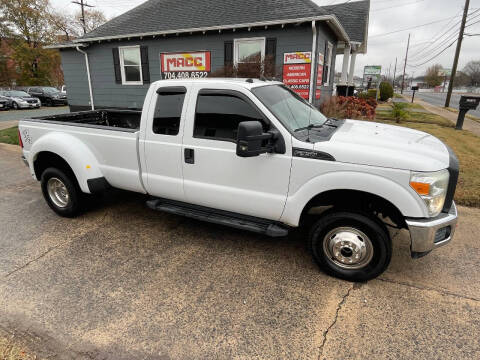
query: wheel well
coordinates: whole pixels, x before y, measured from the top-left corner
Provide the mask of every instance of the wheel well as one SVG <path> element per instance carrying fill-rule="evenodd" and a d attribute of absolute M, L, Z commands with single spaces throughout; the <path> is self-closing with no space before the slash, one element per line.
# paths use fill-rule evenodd
<path fill-rule="evenodd" d="M 339 189 L 325 192 L 317 195 L 309 201 L 303 210 L 300 221 L 303 222 L 311 214 L 313 209 L 318 208 L 340 208 L 348 210 L 355 210 L 369 213 L 379 217 L 382 222 L 388 223 L 387 218 L 395 225 L 400 228 L 406 228 L 404 217 L 397 207 L 387 200 L 377 195 L 371 193 L 354 190 Z"/>
<path fill-rule="evenodd" d="M 39 152 L 34 161 L 34 169 L 37 180 L 40 180 L 43 173 L 47 168 L 52 167 L 62 170 L 66 173 L 73 176 L 74 180 L 76 178 L 73 171 L 66 161 L 63 158 L 56 154 L 51 152 Z"/>

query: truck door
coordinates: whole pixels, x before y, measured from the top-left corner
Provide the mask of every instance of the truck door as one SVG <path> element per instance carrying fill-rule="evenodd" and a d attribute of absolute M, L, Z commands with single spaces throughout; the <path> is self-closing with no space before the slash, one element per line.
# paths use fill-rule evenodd
<path fill-rule="evenodd" d="M 151 98 L 151 103 L 147 117 L 144 141 L 144 185 L 149 194 L 160 197 L 181 201 L 185 201 L 183 189 L 182 164 L 183 160 L 182 153 L 182 140 L 184 119 L 188 93 L 185 86 L 165 86 L 157 89 Z"/>
<path fill-rule="evenodd" d="M 279 220 L 283 211 L 288 191 L 291 163 L 291 154 L 263 154 L 257 157 L 245 158 L 236 156 L 236 135 L 239 122 L 257 120 L 263 122 L 265 128 L 269 128 L 268 122 L 246 90 L 233 91 L 220 85 L 212 89 L 206 89 L 199 84 L 193 88 L 188 109 L 184 134 L 183 159 L 184 188 L 186 201 L 194 204 L 272 220 Z M 291 139 L 285 139 L 288 150 Z"/>

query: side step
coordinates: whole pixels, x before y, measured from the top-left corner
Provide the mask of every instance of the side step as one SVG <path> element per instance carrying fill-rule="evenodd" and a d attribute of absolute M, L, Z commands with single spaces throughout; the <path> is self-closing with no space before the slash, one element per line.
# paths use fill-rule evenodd
<path fill-rule="evenodd" d="M 245 230 L 266 235 L 272 237 L 283 237 L 288 235 L 288 228 L 280 223 L 254 217 L 234 213 L 185 203 L 164 199 L 156 198 L 146 202 L 147 206 L 154 210 L 170 213 L 208 222 Z"/>

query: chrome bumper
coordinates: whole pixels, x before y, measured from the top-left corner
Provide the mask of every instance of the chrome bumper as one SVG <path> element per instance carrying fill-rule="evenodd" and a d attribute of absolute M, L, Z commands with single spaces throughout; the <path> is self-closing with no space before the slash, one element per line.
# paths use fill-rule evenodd
<path fill-rule="evenodd" d="M 427 253 L 436 248 L 447 244 L 452 240 L 456 228 L 457 220 L 457 209 L 455 203 L 452 203 L 452 206 L 448 214 L 447 213 L 443 213 L 434 218 L 426 219 L 407 219 L 406 222 L 410 232 L 411 242 L 411 247 L 412 257 L 415 253 L 417 256 Z"/>

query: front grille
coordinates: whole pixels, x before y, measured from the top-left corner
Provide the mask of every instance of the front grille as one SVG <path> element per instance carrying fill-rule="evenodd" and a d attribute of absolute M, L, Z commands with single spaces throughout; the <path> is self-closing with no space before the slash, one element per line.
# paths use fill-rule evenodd
<path fill-rule="evenodd" d="M 437 230 L 437 232 L 435 234 L 434 243 L 438 243 L 446 239 L 450 236 L 451 232 L 451 228 L 452 227 L 448 226 Z"/>
<path fill-rule="evenodd" d="M 27 102 L 31 104 L 35 104 L 36 102 L 36 100 L 27 100 Z"/>

